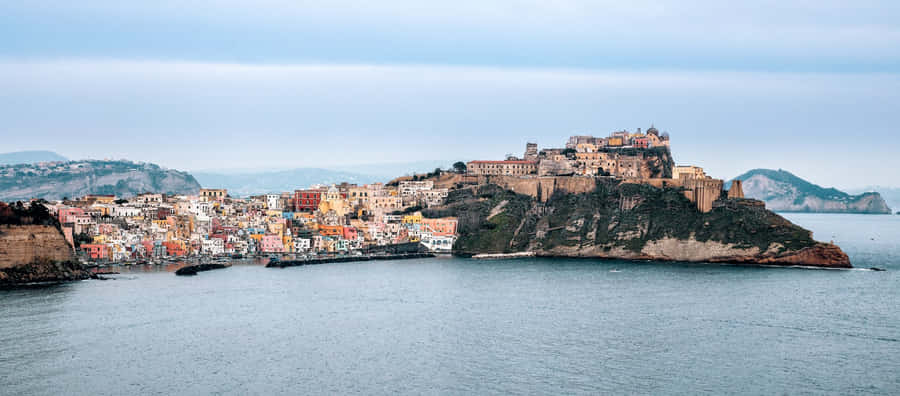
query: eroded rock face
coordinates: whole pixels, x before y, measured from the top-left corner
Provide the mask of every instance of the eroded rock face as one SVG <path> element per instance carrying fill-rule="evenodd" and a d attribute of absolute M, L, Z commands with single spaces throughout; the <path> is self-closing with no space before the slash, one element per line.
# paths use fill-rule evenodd
<path fill-rule="evenodd" d="M 68 281 L 88 278 L 90 274 L 78 263 L 74 259 L 72 248 L 56 227 L 45 225 L 0 225 L 0 286 L 12 286 L 30 283 Z"/>
<path fill-rule="evenodd" d="M 702 262 L 725 262 L 776 265 L 798 265 L 832 267 L 850 267 L 849 258 L 836 246 L 816 242 L 808 231 L 767 210 L 757 201 L 741 199 L 719 200 L 709 213 L 701 213 L 677 190 L 613 182 L 599 182 L 592 192 L 575 194 L 558 192 L 546 202 L 493 185 L 484 185 L 466 190 L 453 191 L 444 208 L 435 208 L 425 212 L 426 216 L 458 216 L 460 237 L 454 247 L 456 253 L 464 255 L 528 252 L 541 256 L 587 257 Z"/>

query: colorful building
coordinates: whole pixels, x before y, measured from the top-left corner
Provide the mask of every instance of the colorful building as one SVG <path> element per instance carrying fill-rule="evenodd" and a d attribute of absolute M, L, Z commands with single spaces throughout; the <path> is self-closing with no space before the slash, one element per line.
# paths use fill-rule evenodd
<path fill-rule="evenodd" d="M 317 210 L 322 199 L 324 191 L 320 189 L 311 189 L 309 190 L 295 190 L 293 199 L 294 209 L 297 211 L 304 211 L 309 212 Z"/>

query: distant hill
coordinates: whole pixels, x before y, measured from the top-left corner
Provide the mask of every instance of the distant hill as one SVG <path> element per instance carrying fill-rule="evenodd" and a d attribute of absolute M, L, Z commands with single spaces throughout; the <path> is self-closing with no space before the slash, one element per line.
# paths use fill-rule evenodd
<path fill-rule="evenodd" d="M 0 165 L 21 164 L 30 164 L 44 162 L 66 161 L 69 159 L 51 151 L 17 151 L 19 152 L 0 153 Z"/>
<path fill-rule="evenodd" d="M 425 161 L 386 163 L 363 164 L 329 167 L 334 170 L 376 176 L 384 180 L 390 180 L 399 176 L 411 175 L 419 173 L 425 173 L 433 171 L 436 168 L 449 169 L 455 161 L 445 160 L 423 160 Z"/>
<path fill-rule="evenodd" d="M 79 161 L 56 162 L 48 165 L 32 164 L 21 164 L 0 166 L 0 201 L 10 201 L 34 198 L 59 199 L 66 197 L 72 198 L 92 194 L 114 194 L 120 197 L 129 197 L 145 192 L 153 192 L 175 194 L 196 194 L 201 187 L 194 177 L 187 173 L 163 168 L 155 164 L 120 161 L 83 160 Z"/>
<path fill-rule="evenodd" d="M 207 172 L 191 172 L 204 188 L 227 188 L 230 196 L 239 196 L 243 197 L 251 195 L 289 191 L 308 187 L 314 184 L 327 184 L 345 182 L 363 184 L 383 181 L 381 177 L 348 172 L 314 168 L 300 168 L 291 170 L 262 172 L 221 173 Z"/>
<path fill-rule="evenodd" d="M 287 170 L 267 171 L 254 171 L 250 170 L 238 171 L 219 170 L 191 172 L 197 179 L 203 187 L 214 188 L 226 188 L 232 196 L 247 196 L 261 194 L 282 192 L 305 188 L 315 184 L 335 184 L 343 182 L 362 184 L 381 182 L 386 182 L 398 176 L 429 172 L 439 167 L 444 169 L 449 168 L 452 161 L 429 161 L 338 166 L 332 169 L 314 168 L 299 168 Z"/>
<path fill-rule="evenodd" d="M 889 206 L 895 210 L 900 210 L 900 188 L 896 187 L 876 186 L 870 186 L 860 189 L 856 189 L 848 190 L 848 192 L 855 194 L 859 194 L 867 192 L 878 192 L 882 196 Z"/>
<path fill-rule="evenodd" d="M 753 169 L 731 180 L 742 180 L 744 196 L 765 201 L 767 208 L 774 211 L 797 212 L 889 214 L 890 209 L 881 196 L 875 192 L 870 192 L 857 195 L 852 195 L 833 188 L 825 188 L 807 181 L 785 170 Z"/>

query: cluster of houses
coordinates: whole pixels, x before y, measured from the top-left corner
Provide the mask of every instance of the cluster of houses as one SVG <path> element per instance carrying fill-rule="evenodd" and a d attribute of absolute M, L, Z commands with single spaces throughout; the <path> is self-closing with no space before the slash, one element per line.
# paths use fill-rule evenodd
<path fill-rule="evenodd" d="M 116 261 L 145 258 L 208 255 L 242 255 L 296 253 L 349 253 L 386 245 L 417 243 L 434 252 L 450 252 L 456 237 L 457 220 L 453 218 L 424 218 L 420 209 L 442 204 L 448 195 L 447 189 L 435 189 L 432 181 L 409 181 L 386 185 L 379 183 L 359 186 L 347 184 L 315 187 L 296 191 L 234 199 L 223 189 L 201 189 L 198 195 L 142 194 L 125 200 L 109 195 L 90 195 L 78 199 L 45 204 L 59 220 L 66 238 L 88 259 Z"/>

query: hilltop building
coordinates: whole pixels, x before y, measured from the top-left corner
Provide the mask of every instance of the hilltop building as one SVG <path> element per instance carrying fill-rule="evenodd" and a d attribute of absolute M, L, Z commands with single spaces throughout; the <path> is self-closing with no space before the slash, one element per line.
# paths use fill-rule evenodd
<path fill-rule="evenodd" d="M 537 173 L 538 161 L 516 160 L 494 161 L 487 161 L 470 161 L 467 165 L 467 172 L 472 175 L 492 175 L 519 176 L 532 175 Z"/>
<path fill-rule="evenodd" d="M 216 200 L 217 201 L 223 200 L 228 195 L 226 189 L 215 189 L 201 188 L 199 193 L 201 197 L 205 198 L 210 201 Z"/>

